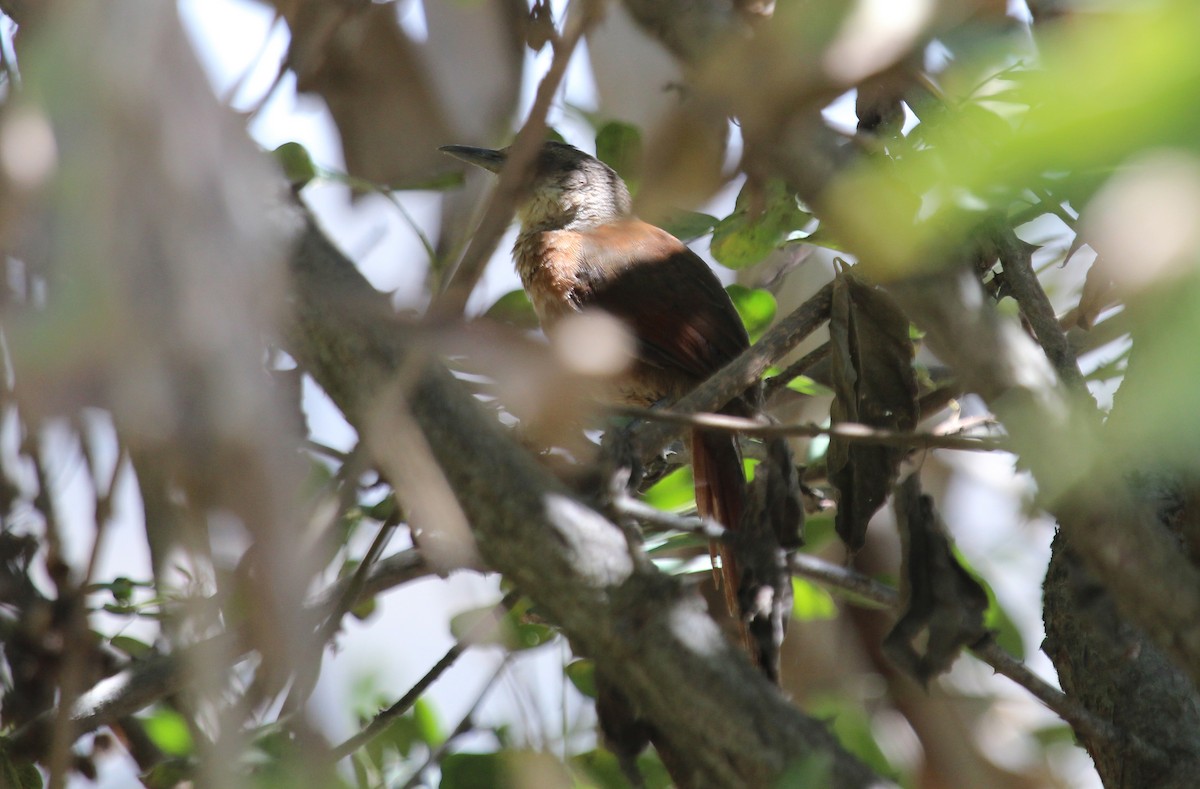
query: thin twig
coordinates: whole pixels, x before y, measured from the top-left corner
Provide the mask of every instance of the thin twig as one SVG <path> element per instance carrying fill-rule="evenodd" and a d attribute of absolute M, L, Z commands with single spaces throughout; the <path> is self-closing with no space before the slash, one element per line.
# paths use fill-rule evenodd
<path fill-rule="evenodd" d="M 453 316 L 462 312 L 497 244 L 510 223 L 517 204 L 527 185 L 532 166 L 544 140 L 547 128 L 546 117 L 554 97 L 564 77 L 573 52 L 595 15 L 573 3 L 564 34 L 554 42 L 554 56 L 547 72 L 540 82 L 533 105 L 525 122 L 509 149 L 505 164 L 479 226 L 459 263 L 452 272 L 445 290 L 435 298 L 429 314 L 436 317 Z"/>
<path fill-rule="evenodd" d="M 212 654 L 243 656 L 248 652 L 244 633 L 226 632 L 171 654 L 153 656 L 135 661 L 122 671 L 99 682 L 80 696 L 71 710 L 71 723 L 77 733 L 88 732 L 110 724 L 182 689 L 186 681 L 188 667 Z M 370 573 L 356 604 L 388 590 L 433 573 L 416 548 L 380 560 Z M 21 749 L 41 740 L 42 735 L 57 717 L 62 707 L 56 707 L 42 714 L 10 735 L 9 741 L 13 748 Z M 350 579 L 343 579 L 325 592 L 313 607 L 313 613 L 325 610 L 337 600 Z"/>
<path fill-rule="evenodd" d="M 993 241 L 1005 272 L 1004 280 L 1011 290 L 1023 314 L 1033 328 L 1036 337 L 1062 381 L 1075 392 L 1086 392 L 1086 386 L 1074 352 L 1059 323 L 1053 307 L 1041 285 L 1032 266 L 1032 247 L 1020 239 L 1008 228 L 993 234 Z"/>
<path fill-rule="evenodd" d="M 352 457 L 351 453 L 344 452 L 311 439 L 306 439 L 303 443 L 304 447 L 315 453 L 320 454 L 344 464 Z"/>
<path fill-rule="evenodd" d="M 494 627 L 494 621 L 485 617 L 478 622 L 444 654 L 442 658 L 406 693 L 392 705 L 378 713 L 363 729 L 332 749 L 331 754 L 334 761 L 339 761 L 365 745 L 388 728 L 393 721 L 407 712 L 424 693 L 458 658 L 470 645 L 486 634 L 489 628 Z M 497 606 L 506 612 L 512 608 L 521 596 L 515 592 L 509 592 Z"/>
<path fill-rule="evenodd" d="M 611 505 L 620 514 L 675 531 L 695 534 L 711 540 L 726 540 L 731 536 L 730 532 L 713 519 L 678 515 L 661 510 L 627 495 L 619 495 L 612 500 Z"/>
<path fill-rule="evenodd" d="M 493 687 L 510 663 L 512 658 L 512 653 L 508 653 L 504 658 L 488 680 L 484 684 L 471 707 L 455 728 L 438 747 L 432 749 L 426 760 L 411 776 L 407 782 L 403 785 L 403 789 L 411 789 L 419 784 L 421 775 L 434 764 L 440 762 L 455 739 L 470 731 L 474 726 L 474 717 L 482 703 Z"/>
<path fill-rule="evenodd" d="M 362 595 L 372 569 L 379 560 L 380 556 L 400 522 L 398 512 L 393 512 L 380 527 L 371 545 L 351 577 L 350 581 L 343 589 L 339 598 L 326 618 L 317 635 L 317 643 L 324 644 L 331 639 L 339 626 L 342 618 Z"/>
<path fill-rule="evenodd" d="M 1150 760 L 1161 760 L 1166 756 L 1158 749 L 1120 730 L 1108 722 L 1097 717 L 1084 706 L 1038 676 L 1000 646 L 990 634 L 968 649 L 973 655 L 1026 690 L 1076 730 L 1091 739 L 1132 746 Z M 807 554 L 796 554 L 791 557 L 791 570 L 793 574 L 840 589 L 890 609 L 898 608 L 902 600 L 896 590 L 865 575 Z"/>
<path fill-rule="evenodd" d="M 853 443 L 912 448 L 978 451 L 1002 451 L 1006 449 L 1003 443 L 995 439 L 985 437 L 975 438 L 920 432 L 885 430 L 858 423 L 844 422 L 826 426 L 811 424 L 770 424 L 742 417 L 711 413 L 681 413 L 671 410 L 618 405 L 610 410 L 616 414 L 651 421 L 658 421 L 721 432 L 737 433 L 741 435 L 765 437 L 786 436 L 831 436 Z"/>
<path fill-rule="evenodd" d="M 899 593 L 894 589 L 868 576 L 845 567 L 805 553 L 795 553 L 789 558 L 791 572 L 796 575 L 831 586 L 872 602 L 883 608 L 892 609 L 897 608 L 901 602 Z"/>
<path fill-rule="evenodd" d="M 830 342 L 826 342 L 802 357 L 787 368 L 781 373 L 768 379 L 764 386 L 764 399 L 769 402 L 773 396 L 799 376 L 805 373 L 819 362 L 827 358 L 831 350 Z"/>
<path fill-rule="evenodd" d="M 360 598 L 373 568 L 400 522 L 398 512 L 393 512 L 381 525 L 366 553 L 344 586 L 327 607 L 327 611 L 311 642 L 317 653 L 308 664 L 297 669 L 297 675 L 282 706 L 282 714 L 292 714 L 300 709 L 314 689 L 320 664 L 320 654 L 334 637 L 346 613 L 351 610 Z"/>

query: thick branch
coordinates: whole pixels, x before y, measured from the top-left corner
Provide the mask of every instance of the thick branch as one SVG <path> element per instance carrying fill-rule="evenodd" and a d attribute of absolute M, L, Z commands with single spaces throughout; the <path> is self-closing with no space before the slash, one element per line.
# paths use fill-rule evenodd
<path fill-rule="evenodd" d="M 560 624 L 579 650 L 595 659 L 599 670 L 622 682 L 641 714 L 654 725 L 674 753 L 687 754 L 690 774 L 676 777 L 680 784 L 694 786 L 766 786 L 791 762 L 816 753 L 829 760 L 831 787 L 870 786 L 877 778 L 839 747 L 824 725 L 799 713 L 726 641 L 696 595 L 633 554 L 620 529 L 577 501 L 511 441 L 441 366 L 420 360 L 413 340 L 386 315 L 386 303 L 311 223 L 305 228 L 293 264 L 296 312 L 290 348 L 358 428 L 377 463 L 386 470 L 404 450 L 375 428 L 403 397 L 471 524 L 481 554 Z M 404 368 L 421 370 L 408 388 L 392 384 L 396 373 Z"/>

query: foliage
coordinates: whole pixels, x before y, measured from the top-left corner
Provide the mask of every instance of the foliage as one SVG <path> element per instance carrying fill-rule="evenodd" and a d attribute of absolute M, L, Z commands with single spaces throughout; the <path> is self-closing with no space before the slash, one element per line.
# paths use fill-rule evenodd
<path fill-rule="evenodd" d="M 612 499 L 609 438 L 628 426 L 592 405 L 602 385 L 539 341 L 531 300 L 518 288 L 485 304 L 479 332 L 438 311 L 469 231 L 459 187 L 477 188 L 434 151 L 467 91 L 417 69 L 419 46 L 389 3 L 325 18 L 322 3 L 274 4 L 294 43 L 286 63 L 299 89 L 322 97 L 344 148 L 345 173 L 322 165 L 314 147 L 288 141 L 265 157 L 203 79 L 172 12 L 124 5 L 105 16 L 69 0 L 45 18 L 0 0 L 22 35 L 0 47 L 20 59 L 20 83 L 7 60 L 0 136 L 3 375 L 0 385 L 0 784 L 34 788 L 92 775 L 116 753 L 149 786 L 503 786 L 624 787 L 635 767 L 647 788 L 672 785 L 665 753 L 613 754 L 595 733 L 593 706 L 609 678 L 547 600 L 521 596 L 540 566 L 490 584 L 501 604 L 475 605 L 394 633 L 395 663 L 416 643 L 449 636 L 454 644 L 403 700 L 364 679 L 335 710 L 315 714 L 310 696 L 341 644 L 380 623 L 386 591 L 425 576 L 482 571 L 454 476 L 436 465 L 418 407 L 418 374 L 402 365 L 387 420 L 346 392 L 326 391 L 356 432 L 346 451 L 326 445 L 313 380 L 286 314 L 293 301 L 279 264 L 300 255 L 274 217 L 281 169 L 294 199 L 319 204 L 318 189 L 344 189 L 364 212 L 374 199 L 421 245 L 406 254 L 425 281 L 384 316 L 359 303 L 350 313 L 388 325 L 425 360 L 450 359 L 460 382 L 557 480 L 643 542 L 635 554 L 689 590 L 711 582 L 709 538 L 691 519 L 695 483 L 683 446 L 631 464 L 638 502 L 660 512 L 638 520 Z M 1108 762 L 1177 771 L 1197 762 L 1194 646 L 1155 591 L 1169 576 L 1120 577 L 1145 556 L 1192 579 L 1200 551 L 1196 530 L 1200 300 L 1200 156 L 1196 101 L 1200 7 L 1187 0 L 1161 0 L 1057 19 L 1042 6 L 1032 27 L 980 6 L 971 21 L 947 8 L 915 22 L 909 36 L 874 42 L 849 11 L 794 3 L 722 44 L 722 63 L 690 63 L 686 85 L 623 86 L 671 105 L 654 125 L 578 109 L 551 133 L 591 147 L 638 195 L 685 195 L 654 219 L 724 267 L 728 294 L 758 352 L 775 347 L 816 280 L 831 281 L 827 352 L 803 371 L 791 349 L 761 360 L 774 377 L 769 409 L 791 420 L 807 519 L 804 552 L 829 560 L 823 577 L 792 577 L 784 688 L 841 746 L 796 756 L 775 778 L 776 787 L 831 785 L 844 750 L 877 775 L 905 786 L 1065 784 L 1060 753 L 1077 738 L 1112 784 Z M 982 742 L 1003 693 L 962 670 L 934 680 L 965 649 L 1026 660 L 1043 627 L 1009 597 L 1017 586 L 1036 598 L 1040 584 L 965 523 L 1032 543 L 1034 526 L 990 522 L 1037 512 L 1064 524 L 1049 561 L 1074 568 L 1048 577 L 1044 628 L 1064 694 L 1012 670 L 1072 728 L 1039 718 L 1010 733 L 1032 757 L 1019 766 L 992 760 Z M 835 96 L 854 94 L 859 127 L 851 140 L 820 131 L 793 139 Z M 1143 552 L 1114 539 L 1096 549 L 1073 532 L 1108 518 L 1165 538 Z M 528 20 L 474 3 L 456 9 L 483 31 L 530 29 Z M 441 678 L 463 654 L 504 658 L 488 682 Z M 462 719 L 447 725 L 427 686 L 439 681 L 472 698 Z M 528 666 L 538 667 L 538 691 L 505 707 L 493 700 Z M 762 430 L 743 440 L 748 477 L 769 486 Z M 497 87 L 497 106 L 515 106 L 524 58 L 513 56 Z M 1158 694 L 1180 701 L 1169 715 L 1112 714 Z M 111 685 L 145 693 L 118 716 L 98 701 Z M 962 455 L 1008 449 L 1025 478 Z M 365 33 L 357 48 L 330 32 L 360 12 Z M 714 128 L 723 145 L 734 124 L 740 163 L 706 147 Z M 149 567 L 105 564 L 130 549 L 129 524 Z M 380 446 L 404 447 L 402 470 L 375 467 Z M 548 38 L 553 59 L 569 51 L 570 18 Z M 436 192 L 443 216 L 434 225 L 416 192 Z M 1197 604 L 1194 587 L 1173 584 L 1181 612 Z M 1013 25 L 1037 39 L 1036 53 L 1014 42 Z M 1057 632 L 1095 632 L 1097 644 L 1054 637 Z M 533 15 L 543 36 L 551 6 L 538 2 Z M 662 44 L 686 59 L 691 51 L 667 35 Z M 58 704 L 86 722 L 78 734 Z M 493 129 L 525 119 L 487 117 Z M 951 283 L 930 303 L 928 285 Z M 1079 605 L 1058 605 L 1065 586 Z"/>

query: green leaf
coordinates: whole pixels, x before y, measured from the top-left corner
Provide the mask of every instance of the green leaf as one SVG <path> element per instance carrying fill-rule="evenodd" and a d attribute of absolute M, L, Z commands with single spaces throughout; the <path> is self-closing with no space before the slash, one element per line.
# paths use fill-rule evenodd
<path fill-rule="evenodd" d="M 191 754 L 194 746 L 191 734 L 186 722 L 180 714 L 166 707 L 160 707 L 143 720 L 143 725 L 147 734 L 159 749 L 172 756 L 187 756 Z"/>
<path fill-rule="evenodd" d="M 672 214 L 659 223 L 660 227 L 681 240 L 688 242 L 701 237 L 713 231 L 719 221 L 716 217 L 707 214 L 689 211 L 680 211 Z"/>
<path fill-rule="evenodd" d="M 831 540 L 835 534 L 835 520 L 832 511 L 823 511 L 806 516 L 804 534 L 805 544 L 803 550 L 808 553 L 814 553 Z"/>
<path fill-rule="evenodd" d="M 602 125 L 596 133 L 596 156 L 615 170 L 626 183 L 632 193 L 636 193 L 636 189 L 640 180 L 642 159 L 642 139 L 640 130 L 631 124 L 615 121 L 610 121 Z"/>
<path fill-rule="evenodd" d="M 505 772 L 500 753 L 455 753 L 447 756 L 441 762 L 441 776 L 440 789 L 497 789 L 508 785 L 504 778 Z"/>
<path fill-rule="evenodd" d="M 498 299 L 486 312 L 484 317 L 524 330 L 530 330 L 539 328 L 539 322 L 531 302 L 523 289 L 518 289 L 509 292 Z"/>
<path fill-rule="evenodd" d="M 148 771 L 139 776 L 144 786 L 150 789 L 173 789 L 183 784 L 190 778 L 194 776 L 195 767 L 189 760 L 180 758 L 171 758 L 157 763 Z"/>
<path fill-rule="evenodd" d="M 835 618 L 837 614 L 836 604 L 829 592 L 805 579 L 794 577 L 792 581 L 793 591 L 793 618 L 800 621 L 808 621 L 827 620 Z"/>
<path fill-rule="evenodd" d="M 791 761 L 773 785 L 773 789 L 810 789 L 814 787 L 830 786 L 832 782 L 832 756 L 826 753 L 815 752 Z"/>
<path fill-rule="evenodd" d="M 132 658 L 139 658 L 154 652 L 151 646 L 135 638 L 124 635 L 115 635 L 108 640 L 112 647 L 123 652 Z"/>
<path fill-rule="evenodd" d="M 800 375 L 788 382 L 787 387 L 789 389 L 808 396 L 829 396 L 833 395 L 833 390 L 805 375 Z"/>
<path fill-rule="evenodd" d="M 772 322 L 776 314 L 777 304 L 774 294 L 762 289 L 752 289 L 739 284 L 731 284 L 726 290 L 744 324 L 752 342 L 756 341 Z"/>
<path fill-rule="evenodd" d="M 374 614 L 377 609 L 377 602 L 375 598 L 369 598 L 358 603 L 350 608 L 350 614 L 356 619 L 360 621 L 364 621 Z"/>
<path fill-rule="evenodd" d="M 375 504 L 363 507 L 362 510 L 363 514 L 377 521 L 384 522 L 391 518 L 397 511 L 397 504 L 394 496 L 390 494 L 383 497 L 380 501 Z"/>
<path fill-rule="evenodd" d="M 557 758 L 545 753 L 525 750 L 505 750 L 492 753 L 454 753 L 442 759 L 440 789 L 523 789 L 532 785 L 552 787 L 572 786 L 572 780 L 565 767 Z M 535 775 L 538 779 L 536 784 L 530 783 Z"/>
<path fill-rule="evenodd" d="M 695 506 L 694 492 L 694 479 L 690 467 L 683 467 L 668 474 L 653 485 L 643 494 L 645 502 L 661 510 L 671 512 L 678 512 Z"/>
<path fill-rule="evenodd" d="M 865 709 L 846 698 L 828 696 L 815 699 L 809 706 L 808 713 L 816 718 L 825 720 L 841 744 L 875 772 L 888 779 L 895 780 L 898 774 L 875 740 L 870 718 Z M 791 784 L 799 789 L 801 784 Z M 812 786 L 824 785 L 819 783 Z"/>
<path fill-rule="evenodd" d="M 570 761 L 572 766 L 589 780 L 583 786 L 601 789 L 629 789 L 629 783 L 622 771 L 615 755 L 606 749 L 596 749 L 572 757 Z M 657 754 L 652 750 L 641 754 L 637 760 L 637 767 L 643 778 L 645 789 L 666 789 L 673 785 L 669 775 Z"/>
<path fill-rule="evenodd" d="M 996 643 L 1019 660 L 1025 660 L 1026 650 L 1022 635 L 1017 625 L 1000 603 L 987 579 L 974 569 L 956 545 L 952 547 L 952 554 L 964 571 L 977 583 L 982 587 L 987 597 L 987 608 L 984 614 L 984 627 L 994 632 Z"/>
<path fill-rule="evenodd" d="M 1035 740 L 1044 747 L 1059 744 L 1074 744 L 1076 741 L 1076 736 L 1071 727 L 1065 724 L 1059 724 L 1037 729 L 1032 733 Z"/>
<path fill-rule="evenodd" d="M 294 188 L 301 188 L 318 177 L 318 170 L 310 154 L 304 146 L 297 142 L 292 141 L 284 143 L 273 150 L 273 154 L 282 167 L 285 176 Z"/>
<path fill-rule="evenodd" d="M 416 724 L 419 735 L 422 741 L 431 746 L 441 745 L 446 739 L 440 722 L 431 704 L 424 699 L 418 699 L 414 704 L 410 714 Z"/>
<path fill-rule="evenodd" d="M 566 665 L 564 669 L 566 675 L 573 685 L 585 696 L 595 699 L 597 695 L 595 680 L 595 666 L 593 661 L 589 659 L 577 659 Z"/>
<path fill-rule="evenodd" d="M 795 196 L 780 181 L 774 180 L 767 184 L 761 196 L 762 210 L 751 215 L 752 200 L 748 190 L 754 188 L 749 182 L 739 195 L 734 212 L 720 222 L 714 230 L 710 250 L 716 260 L 727 267 L 740 269 L 762 261 L 773 251 L 787 242 L 792 234 L 800 230 L 812 217 L 799 206 Z"/>
<path fill-rule="evenodd" d="M 14 787 L 14 789 L 42 789 L 43 784 L 40 772 L 32 763 L 25 761 L 14 761 L 11 756 L 4 740 L 0 739 L 0 787 Z"/>

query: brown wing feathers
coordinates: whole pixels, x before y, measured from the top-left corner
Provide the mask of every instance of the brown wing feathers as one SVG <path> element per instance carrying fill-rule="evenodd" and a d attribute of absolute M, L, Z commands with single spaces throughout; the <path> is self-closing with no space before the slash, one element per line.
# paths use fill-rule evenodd
<path fill-rule="evenodd" d="M 655 368 L 659 375 L 644 372 L 639 376 L 646 389 L 633 397 L 647 405 L 666 397 L 679 397 L 728 363 L 750 344 L 743 325 L 718 279 L 701 259 L 677 239 L 658 228 L 638 220 L 626 220 L 580 234 L 580 250 L 584 265 L 579 269 L 577 298 L 581 305 L 604 309 L 629 324 L 638 340 L 642 365 Z M 691 441 L 697 507 L 700 515 L 714 519 L 729 529 L 738 529 L 745 502 L 746 486 L 740 450 L 735 436 L 694 430 Z M 718 578 L 729 613 L 739 624 L 739 638 L 750 653 L 755 655 L 738 604 L 739 575 L 730 545 L 714 542 L 712 552 L 722 563 Z"/>

